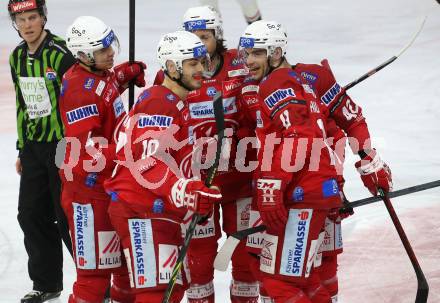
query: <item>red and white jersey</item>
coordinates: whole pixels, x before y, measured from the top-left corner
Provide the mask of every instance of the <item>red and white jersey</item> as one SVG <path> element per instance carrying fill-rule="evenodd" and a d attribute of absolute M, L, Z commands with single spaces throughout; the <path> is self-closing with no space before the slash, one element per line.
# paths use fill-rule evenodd
<path fill-rule="evenodd" d="M 186 101 L 189 111 L 189 119 L 184 125 L 188 138 L 188 145 L 179 152 L 180 167 L 183 174 L 187 177 L 193 176 L 192 167 L 192 162 L 201 159 L 203 164 L 205 160 L 206 152 L 199 156 L 194 156 L 196 155 L 200 145 L 195 143 L 202 137 L 211 138 L 217 134 L 217 130 L 213 108 L 214 96 L 219 90 L 222 94 L 224 111 L 225 127 L 231 131 L 233 135 L 228 138 L 231 143 L 231 150 L 228 155 L 229 159 L 225 165 L 221 165 L 226 161 L 221 161 L 219 169 L 213 183 L 220 187 L 223 197 L 223 201 L 231 201 L 241 197 L 245 197 L 251 194 L 251 177 L 252 172 L 239 172 L 235 169 L 236 135 L 237 131 L 240 127 L 240 107 L 238 100 L 241 90 L 241 86 L 246 75 L 247 71 L 242 62 L 238 57 L 237 50 L 233 49 L 225 51 L 222 55 L 221 65 L 216 73 L 211 77 L 203 80 L 202 88 L 189 92 Z M 164 77 L 163 72 L 159 71 L 156 76 L 154 84 L 162 84 Z M 201 178 L 205 176 L 207 170 L 201 170 Z"/>
<path fill-rule="evenodd" d="M 68 141 L 64 166 L 59 172 L 66 187 L 72 185 L 78 190 L 102 190 L 102 182 L 111 175 L 114 165 L 117 129 L 121 125 L 126 113 L 123 102 L 119 93 L 119 88 L 113 71 L 108 71 L 102 76 L 87 71 L 77 63 L 64 74 L 62 89 L 60 96 L 60 111 L 65 129 L 65 136 Z M 66 173 L 72 168 L 73 182 L 67 182 Z M 74 166 L 66 167 L 69 163 L 73 163 L 75 158 L 79 161 Z M 93 165 L 96 169 L 89 169 Z M 104 138 L 105 142 L 100 141 Z"/>
<path fill-rule="evenodd" d="M 222 193 L 224 202 L 234 201 L 238 198 L 249 196 L 251 193 L 251 181 L 250 176 L 252 172 L 238 172 L 235 166 L 236 151 L 238 142 L 236 135 L 237 131 L 240 127 L 240 106 L 238 102 L 242 83 L 247 72 L 242 63 L 238 58 L 236 50 L 229 50 L 222 54 L 222 65 L 218 72 L 208 79 L 203 80 L 202 88 L 189 92 L 186 101 L 189 111 L 189 119 L 186 125 L 189 140 L 189 144 L 185 147 L 182 153 L 183 157 L 181 163 L 181 170 L 187 178 L 192 175 L 191 164 L 201 158 L 204 163 L 206 153 L 201 156 L 197 156 L 197 139 L 204 137 L 211 138 L 217 134 L 217 130 L 213 108 L 213 104 L 214 96 L 218 91 L 222 94 L 224 113 L 225 128 L 229 131 L 228 140 L 231 144 L 230 152 L 225 154 L 228 154 L 229 160 L 220 161 L 220 165 L 213 183 L 219 187 Z M 207 171 L 202 169 L 201 174 L 203 179 Z"/>
<path fill-rule="evenodd" d="M 113 200 L 119 200 L 129 204 L 129 208 L 140 212 L 154 214 L 161 217 L 171 217 L 179 221 L 186 211 L 186 208 L 177 209 L 170 199 L 172 185 L 176 182 L 180 173 L 177 154 L 182 145 L 186 145 L 185 134 L 181 126 L 185 123 L 184 119 L 188 116 L 184 102 L 170 90 L 163 86 L 152 86 L 141 93 L 136 103 L 129 113 L 118 138 L 117 155 L 117 164 L 112 176 L 105 184 L 106 191 L 111 195 Z"/>
<path fill-rule="evenodd" d="M 299 207 L 328 208 L 338 207 L 341 203 L 336 178 L 335 160 L 333 151 L 326 141 L 326 114 L 322 111 L 315 93 L 304 86 L 301 80 L 291 68 L 282 68 L 274 71 L 261 81 L 258 92 L 261 114 L 261 121 L 257 126 L 256 131 L 261 144 L 259 155 L 260 164 L 258 173 L 259 177 L 280 179 L 286 184 L 285 199 L 286 203 L 294 203 Z"/>
<path fill-rule="evenodd" d="M 313 64 L 305 64 L 299 63 L 292 67 L 294 71 L 310 85 L 316 93 L 324 110 L 328 116 L 328 120 L 327 131 L 329 136 L 335 137 L 335 141 L 344 136 L 340 132 L 340 128 L 344 131 L 347 137 L 355 138 L 358 141 L 360 149 L 371 149 L 370 142 L 370 136 L 364 116 L 362 114 L 362 108 L 351 99 L 346 93 L 345 89 L 338 84 L 330 68 L 326 59 L 322 61 L 323 65 Z"/>

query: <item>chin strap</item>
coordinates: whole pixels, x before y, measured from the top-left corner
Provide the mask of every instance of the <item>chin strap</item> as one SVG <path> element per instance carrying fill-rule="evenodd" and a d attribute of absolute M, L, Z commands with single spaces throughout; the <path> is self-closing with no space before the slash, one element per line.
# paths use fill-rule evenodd
<path fill-rule="evenodd" d="M 178 85 L 182 87 L 188 91 L 194 90 L 190 88 L 185 84 L 183 83 L 181 79 L 182 79 L 182 74 L 183 73 L 179 72 L 180 78 L 177 78 L 171 77 L 167 70 L 164 70 L 164 72 L 170 79 L 178 84 Z"/>
<path fill-rule="evenodd" d="M 280 67 L 283 63 L 286 60 L 284 56 L 282 56 L 280 61 L 278 65 L 274 66 L 271 66 L 270 61 L 270 57 L 267 58 L 268 66 L 269 66 L 269 70 L 268 73 L 264 76 L 266 76 L 276 69 Z"/>

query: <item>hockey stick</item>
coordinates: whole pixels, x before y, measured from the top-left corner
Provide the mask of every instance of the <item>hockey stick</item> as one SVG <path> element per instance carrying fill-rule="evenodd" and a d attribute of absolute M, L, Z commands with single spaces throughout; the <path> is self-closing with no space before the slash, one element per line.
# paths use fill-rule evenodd
<path fill-rule="evenodd" d="M 400 52 L 397 55 L 393 56 L 383 63 L 369 71 L 365 74 L 345 86 L 344 89 L 347 90 L 368 78 L 376 73 L 393 62 L 401 55 L 411 46 L 418 36 L 422 30 L 426 21 L 427 17 L 428 16 L 425 16 L 418 29 L 408 44 L 402 48 Z"/>
<path fill-rule="evenodd" d="M 426 303 L 427 301 L 429 290 L 429 286 L 415 254 L 401 224 L 389 198 L 388 194 L 381 189 L 379 189 L 380 196 L 384 203 L 388 211 L 390 216 L 399 236 L 409 258 L 416 273 L 418 287 L 416 296 L 415 303 Z"/>
<path fill-rule="evenodd" d="M 129 61 L 130 63 L 134 62 L 135 58 L 135 0 L 130 0 L 129 5 Z M 134 103 L 134 82 L 130 80 L 129 87 L 129 110 L 131 109 Z"/>
<path fill-rule="evenodd" d="M 258 226 L 239 231 L 229 236 L 217 254 L 214 263 L 214 268 L 220 271 L 226 271 L 226 270 L 231 259 L 233 253 L 240 241 L 244 239 L 248 236 L 255 233 L 264 231 L 266 228 L 263 224 Z M 397 197 L 430 189 L 437 187 L 440 187 L 440 180 L 431 182 L 425 183 L 395 191 L 388 193 L 388 197 L 391 198 Z M 365 205 L 380 201 L 382 200 L 382 197 L 378 196 L 371 197 L 362 199 L 346 204 L 341 209 L 344 213 L 346 208 L 354 208 Z"/>
<path fill-rule="evenodd" d="M 210 187 L 215 176 L 219 165 L 222 144 L 224 136 L 224 113 L 223 100 L 219 91 L 217 93 L 214 97 L 213 105 L 218 137 L 217 140 L 217 146 L 214 163 L 213 164 L 208 171 L 207 177 L 205 180 L 205 186 Z M 163 298 L 162 303 L 168 303 L 170 298 L 179 273 L 183 265 L 186 254 L 197 224 L 202 218 L 199 214 L 194 214 L 185 235 L 184 243 L 180 250 L 176 263 L 174 267 Z"/>

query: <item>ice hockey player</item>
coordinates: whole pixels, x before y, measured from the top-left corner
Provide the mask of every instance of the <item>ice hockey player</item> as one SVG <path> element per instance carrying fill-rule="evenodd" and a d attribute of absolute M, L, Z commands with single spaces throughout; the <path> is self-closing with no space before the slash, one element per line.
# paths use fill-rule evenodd
<path fill-rule="evenodd" d="M 360 161 L 355 165 L 360 169 L 362 180 L 366 186 L 373 194 L 377 194 L 376 188 L 381 187 L 387 190 L 392 190 L 391 171 L 371 147 L 370 137 L 367 125 L 361 109 L 346 93 L 337 83 L 326 60 L 322 60 L 323 66 L 314 64 L 297 64 L 291 67 L 304 84 L 306 89 L 312 88 L 320 100 L 322 109 L 327 119 L 326 135 L 330 137 L 330 144 L 335 151 L 336 164 L 338 168 L 338 181 L 341 192 L 344 181 L 342 174 L 342 164 L 339 160 L 343 161 L 345 145 L 345 136 L 349 137 L 353 152 L 358 153 L 364 161 L 362 166 Z M 324 242 L 321 248 L 323 253 L 322 262 L 319 271 L 321 282 L 328 290 L 332 297 L 333 302 L 337 302 L 338 283 L 337 274 L 337 254 L 342 252 L 342 239 L 338 209 L 333 208 L 325 223 L 326 230 Z M 249 56 L 247 62 L 252 74 L 243 89 L 242 106 L 247 107 L 243 112 L 247 113 L 247 118 L 252 121 L 251 125 L 256 125 L 260 114 L 258 105 L 251 101 L 255 99 L 257 88 L 255 84 L 262 79 L 270 68 L 270 63 L 268 59 Z M 243 37 L 254 38 L 257 42 L 263 39 L 268 27 L 277 27 L 277 22 L 265 22 L 261 21 L 247 28 Z M 374 163 L 378 163 L 377 172 L 369 173 L 373 170 Z M 253 244 L 259 240 L 252 240 Z"/>
<path fill-rule="evenodd" d="M 66 35 L 67 45 L 77 60 L 76 64 L 69 69 L 63 78 L 60 102 L 60 109 L 64 125 L 67 145 L 65 160 L 60 172 L 63 181 L 62 198 L 62 206 L 68 218 L 72 238 L 77 276 L 73 286 L 73 293 L 69 298 L 69 303 L 91 303 L 102 302 L 113 275 L 110 296 L 113 302 L 128 303 L 135 302 L 131 292 L 127 268 L 123 258 L 119 238 L 111 224 L 108 212 L 110 198 L 104 190 L 103 183 L 110 176 L 115 164 L 115 151 L 116 147 L 115 134 L 122 123 L 126 113 L 120 94 L 128 87 L 128 82 L 133 81 L 139 87 L 145 86 L 144 74 L 145 64 L 141 62 L 124 63 L 113 68 L 115 56 L 119 51 L 119 43 L 116 35 L 112 29 L 99 19 L 91 16 L 80 16 L 68 28 Z"/>
<path fill-rule="evenodd" d="M 45 29 L 47 18 L 47 10 L 45 0 L 8 0 L 8 11 L 13 26 L 23 40 L 12 52 L 9 59 L 12 78 L 16 94 L 17 132 L 18 137 L 17 144 L 18 155 L 16 163 L 16 172 L 21 175 L 17 218 L 24 235 L 25 248 L 28 255 L 28 274 L 33 283 L 33 290 L 20 299 L 22 303 L 33 303 L 44 302 L 59 296 L 63 288 L 63 262 L 62 239 L 70 253 L 72 250 L 67 221 L 60 204 L 61 182 L 55 162 L 55 154 L 57 143 L 63 137 L 63 129 L 58 107 L 58 101 L 62 76 L 75 61 L 65 44 L 64 40 Z"/>
<path fill-rule="evenodd" d="M 112 178 L 107 181 L 106 188 L 112 199 L 109 211 L 112 222 L 120 236 L 129 267 L 133 289 L 138 303 L 152 303 L 161 302 L 174 267 L 179 249 L 183 242 L 181 228 L 184 215 L 189 210 L 208 217 L 212 212 L 214 204 L 222 198 L 219 190 L 213 187 L 208 189 L 200 179 L 189 179 L 181 176 L 176 154 L 182 145 L 187 144 L 188 135 L 181 126 L 188 120 L 188 109 L 184 101 L 189 91 L 200 88 L 202 84 L 203 63 L 208 60 L 206 48 L 197 36 L 184 30 L 163 35 L 158 45 L 157 56 L 165 75 L 162 85 L 155 85 L 141 93 L 126 122 L 124 130 L 119 134 L 118 157 L 119 161 Z M 181 271 L 170 302 L 180 302 L 187 284 L 186 271 Z"/>
<path fill-rule="evenodd" d="M 239 109 L 237 101 L 242 83 L 247 72 L 237 55 L 237 49 L 227 49 L 224 45 L 222 21 L 217 12 L 210 6 L 188 8 L 183 17 L 183 25 L 186 30 L 195 33 L 205 45 L 211 58 L 211 63 L 204 75 L 202 87 L 189 93 L 186 100 L 189 108 L 188 134 L 192 138 L 181 154 L 186 156 L 181 163 L 181 169 L 188 177 L 192 173 L 196 174 L 191 163 L 203 162 L 206 156 L 198 154 L 195 142 L 203 137 L 214 137 L 216 133 L 216 124 L 213 112 L 213 99 L 216 92 L 221 92 L 223 100 L 225 123 L 226 128 L 230 131 L 229 137 L 230 147 L 223 146 L 224 151 L 230 151 L 224 160 L 225 166 L 221 165 L 217 176 L 214 180 L 214 184 L 220 188 L 223 198 L 221 205 L 223 223 L 222 227 L 226 234 L 230 234 L 247 227 L 248 223 L 252 189 L 251 186 L 252 172 L 240 172 L 235 168 L 236 132 L 240 125 L 239 116 Z M 214 276 L 213 263 L 217 250 L 217 242 L 221 235 L 219 207 L 216 207 L 212 218 L 204 223 L 198 225 L 188 252 L 188 257 L 191 276 L 191 284 L 187 294 L 190 303 L 209 302 L 214 302 L 214 291 L 213 280 Z M 245 250 L 244 240 L 234 254 L 232 261 L 233 266 L 230 290 L 231 302 L 258 302 L 258 284 L 251 272 L 249 266 L 249 259 Z M 201 170 L 202 180 L 206 175 L 206 170 Z"/>
<path fill-rule="evenodd" d="M 256 0 L 237 0 L 241 8 L 244 17 L 247 23 L 250 24 L 253 22 L 257 21 L 262 19 L 260 11 Z M 215 8 L 217 12 L 221 13 L 220 12 L 218 5 L 218 0 L 200 0 L 201 5 L 209 5 Z"/>

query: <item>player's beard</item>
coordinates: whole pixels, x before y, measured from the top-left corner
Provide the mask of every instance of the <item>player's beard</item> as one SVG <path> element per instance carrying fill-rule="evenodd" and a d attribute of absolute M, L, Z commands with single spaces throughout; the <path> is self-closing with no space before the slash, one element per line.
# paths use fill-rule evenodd
<path fill-rule="evenodd" d="M 201 73 L 199 76 L 197 73 L 189 75 L 183 74 L 182 75 L 181 82 L 188 88 L 191 90 L 195 90 L 200 88 L 202 85 L 202 77 Z"/>

